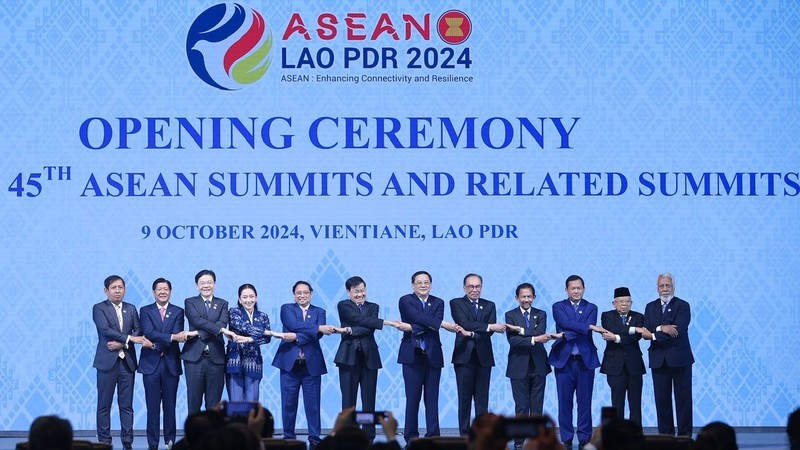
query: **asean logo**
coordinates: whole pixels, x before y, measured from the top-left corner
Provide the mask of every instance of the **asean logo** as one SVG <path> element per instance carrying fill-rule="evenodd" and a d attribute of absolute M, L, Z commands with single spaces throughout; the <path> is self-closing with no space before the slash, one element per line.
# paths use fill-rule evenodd
<path fill-rule="evenodd" d="M 237 90 L 262 78 L 267 71 L 271 62 L 269 55 L 273 42 L 271 31 L 267 33 L 266 24 L 261 14 L 255 10 L 237 3 L 222 3 L 210 7 L 197 16 L 189 29 L 186 42 L 187 57 L 192 69 L 198 77 L 211 86 L 224 90 Z"/>
<path fill-rule="evenodd" d="M 453 45 L 461 44 L 467 40 L 472 30 L 472 26 L 470 18 L 464 13 L 458 10 L 449 10 L 441 15 L 437 22 L 437 30 L 441 39 L 447 43 Z"/>

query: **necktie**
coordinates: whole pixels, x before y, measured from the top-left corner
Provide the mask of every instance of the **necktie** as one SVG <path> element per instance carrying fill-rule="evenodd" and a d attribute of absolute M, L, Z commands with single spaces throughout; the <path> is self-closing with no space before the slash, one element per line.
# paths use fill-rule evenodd
<path fill-rule="evenodd" d="M 209 299 L 208 301 L 204 301 L 205 306 L 207 314 L 207 317 L 210 312 L 211 306 L 211 302 Z"/>
<path fill-rule="evenodd" d="M 526 328 L 530 328 L 530 321 L 529 316 L 530 316 L 528 311 L 525 311 L 523 315 L 525 322 L 525 326 Z"/>
<path fill-rule="evenodd" d="M 668 303 L 664 302 L 662 302 L 662 314 L 666 311 L 666 307 Z"/>
<path fill-rule="evenodd" d="M 575 355 L 580 354 L 580 352 L 577 346 L 577 344 L 576 342 L 573 346 L 572 354 Z M 572 304 L 572 305 L 576 314 L 578 313 L 578 309 L 579 303 Z"/>
<path fill-rule="evenodd" d="M 307 317 L 307 310 L 301 308 L 302 316 L 302 320 L 305 321 Z M 305 358 L 304 352 L 301 347 L 298 356 L 298 358 L 303 359 Z"/>
<path fill-rule="evenodd" d="M 118 323 L 120 331 L 122 331 L 123 327 L 123 322 L 122 309 L 121 305 L 117 307 L 115 304 L 116 316 L 117 314 Z M 125 358 L 125 354 L 123 349 L 120 349 L 118 353 L 119 358 L 123 359 Z"/>
<path fill-rule="evenodd" d="M 165 320 L 165 307 L 160 307 L 159 310 L 162 322 Z"/>
<path fill-rule="evenodd" d="M 479 310 L 478 303 L 477 301 L 473 301 L 471 302 L 474 310 L 474 313 L 477 320 Z"/>
<path fill-rule="evenodd" d="M 121 306 L 115 306 L 116 313 L 118 321 L 118 325 L 121 332 L 122 331 L 123 325 L 123 319 Z"/>
<path fill-rule="evenodd" d="M 622 315 L 620 316 L 622 321 L 623 325 L 627 325 L 627 317 L 626 315 Z"/>
<path fill-rule="evenodd" d="M 363 304 L 360 304 L 358 305 L 359 313 L 361 313 L 363 312 Z"/>
<path fill-rule="evenodd" d="M 419 344 L 419 348 L 423 351 L 425 351 L 426 346 L 423 335 L 422 337 L 421 335 L 420 338 L 418 340 Z M 421 300 L 423 309 L 423 312 L 425 309 L 427 304 L 426 303 L 424 300 Z"/>

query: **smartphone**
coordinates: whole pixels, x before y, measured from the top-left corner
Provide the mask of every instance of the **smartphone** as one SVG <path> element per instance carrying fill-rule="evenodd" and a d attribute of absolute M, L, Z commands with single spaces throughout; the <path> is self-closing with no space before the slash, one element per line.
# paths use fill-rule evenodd
<path fill-rule="evenodd" d="M 368 411 L 353 411 L 353 422 L 356 424 L 373 424 L 380 423 L 380 419 L 385 418 L 387 414 L 383 411 L 370 412 Z"/>
<path fill-rule="evenodd" d="M 601 410 L 601 422 L 606 422 L 612 419 L 618 418 L 617 417 L 617 408 L 615 407 L 602 407 Z"/>
<path fill-rule="evenodd" d="M 540 427 L 544 425 L 546 427 L 551 427 L 552 423 L 544 417 L 540 416 L 536 417 L 505 417 L 501 419 L 503 433 L 506 438 L 532 438 L 539 437 L 540 433 Z"/>
<path fill-rule="evenodd" d="M 258 403 L 254 402 L 226 402 L 221 405 L 223 411 L 226 417 L 232 420 L 246 422 L 249 414 L 258 407 Z"/>

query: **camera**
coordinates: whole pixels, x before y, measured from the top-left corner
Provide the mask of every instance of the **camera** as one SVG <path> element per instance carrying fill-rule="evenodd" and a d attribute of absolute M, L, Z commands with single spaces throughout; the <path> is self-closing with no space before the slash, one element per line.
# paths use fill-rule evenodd
<path fill-rule="evenodd" d="M 258 403 L 254 402 L 225 402 L 221 404 L 221 408 L 226 417 L 231 420 L 236 421 L 245 422 L 246 424 L 250 412 L 258 408 Z"/>
<path fill-rule="evenodd" d="M 501 419 L 502 432 L 505 437 L 510 438 L 532 438 L 539 437 L 541 426 L 549 427 L 553 426 L 551 421 L 544 417 L 538 416 L 532 417 L 505 417 Z"/>
<path fill-rule="evenodd" d="M 353 422 L 356 424 L 373 424 L 380 423 L 381 419 L 386 417 L 386 413 L 383 411 L 370 412 L 368 411 L 353 411 Z"/>

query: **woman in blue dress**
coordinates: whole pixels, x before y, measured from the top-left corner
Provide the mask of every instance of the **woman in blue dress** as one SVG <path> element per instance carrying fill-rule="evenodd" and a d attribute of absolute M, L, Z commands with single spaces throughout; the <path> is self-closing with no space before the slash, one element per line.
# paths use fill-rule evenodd
<path fill-rule="evenodd" d="M 230 319 L 227 333 L 230 338 L 227 345 L 226 382 L 229 401 L 234 402 L 248 401 L 255 402 L 259 400 L 259 386 L 263 373 L 263 362 L 260 346 L 271 341 L 273 334 L 271 330 L 268 315 L 257 308 L 257 290 L 252 284 L 242 284 L 238 290 L 238 307 L 230 309 Z"/>

